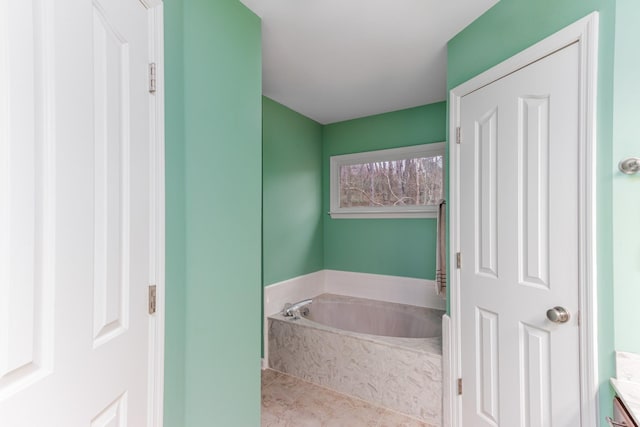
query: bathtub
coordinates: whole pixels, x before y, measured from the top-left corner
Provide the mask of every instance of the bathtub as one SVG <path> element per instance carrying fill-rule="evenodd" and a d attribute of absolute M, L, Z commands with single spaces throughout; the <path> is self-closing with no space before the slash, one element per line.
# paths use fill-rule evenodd
<path fill-rule="evenodd" d="M 442 411 L 442 363 L 441 320 L 445 311 L 434 309 L 328 294 L 324 294 L 314 297 L 307 314 L 296 317 L 287 317 L 277 314 L 268 317 L 269 366 L 274 369 L 402 413 L 409 415 L 436 426 L 441 425 Z"/>

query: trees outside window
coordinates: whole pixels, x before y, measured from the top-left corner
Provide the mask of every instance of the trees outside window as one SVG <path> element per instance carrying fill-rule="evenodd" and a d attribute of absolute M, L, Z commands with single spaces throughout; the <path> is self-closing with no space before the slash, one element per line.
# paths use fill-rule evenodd
<path fill-rule="evenodd" d="M 331 211 L 332 217 L 342 218 L 347 217 L 434 217 L 437 204 L 444 196 L 444 142 L 423 145 L 337 156 L 331 157 Z"/>

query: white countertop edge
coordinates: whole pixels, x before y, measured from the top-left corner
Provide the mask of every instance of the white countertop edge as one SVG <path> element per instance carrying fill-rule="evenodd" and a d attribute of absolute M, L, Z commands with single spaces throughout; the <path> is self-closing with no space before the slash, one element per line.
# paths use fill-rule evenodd
<path fill-rule="evenodd" d="M 621 380 L 611 378 L 610 382 L 616 392 L 617 395 L 622 401 L 636 424 L 640 425 L 640 383 Z"/>

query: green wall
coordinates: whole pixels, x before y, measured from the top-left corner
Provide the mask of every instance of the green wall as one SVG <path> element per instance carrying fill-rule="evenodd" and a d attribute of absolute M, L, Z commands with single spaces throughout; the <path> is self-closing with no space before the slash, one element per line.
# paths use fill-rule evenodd
<path fill-rule="evenodd" d="M 261 109 L 260 20 L 235 0 L 165 0 L 166 105 L 167 265 L 165 404 L 165 425 L 169 427 L 222 425 L 259 426 L 260 285 L 261 157 L 260 129 Z M 640 319 L 635 303 L 640 298 L 639 275 L 640 244 L 637 238 L 640 224 L 637 220 L 639 177 L 620 176 L 615 165 L 620 158 L 640 155 L 633 126 L 638 116 L 636 71 L 639 65 L 635 44 L 639 37 L 640 5 L 634 0 L 503 0 L 449 42 L 448 85 L 450 89 L 591 12 L 600 10 L 600 39 L 597 165 L 599 324 L 602 417 L 610 412 L 610 389 L 606 382 L 613 373 L 613 347 L 640 353 L 640 343 L 633 328 Z M 328 156 L 445 140 L 446 105 L 442 103 L 328 125 L 322 128 L 322 225 L 314 223 L 311 206 L 303 213 L 295 213 L 293 219 L 316 225 L 294 244 L 311 249 L 291 266 L 277 259 L 278 254 L 265 255 L 264 285 L 305 273 L 318 267 L 433 279 L 434 271 L 435 220 L 331 220 L 328 215 Z M 286 150 L 299 134 L 304 136 L 306 150 L 291 155 L 308 161 L 317 179 L 312 140 L 317 138 L 314 124 L 269 100 L 264 100 L 265 116 L 292 129 L 264 127 L 276 150 Z M 278 222 L 276 201 L 264 203 L 269 224 Z M 277 188 L 279 170 L 264 172 L 269 191 Z M 265 246 L 279 245 L 276 226 L 273 235 L 265 236 Z M 265 170 L 270 163 L 269 154 L 265 148 Z M 312 188 L 313 178 L 309 174 L 306 189 Z M 237 316 L 237 307 L 243 307 L 243 316 Z M 324 239 L 324 254 L 318 247 Z"/>
<path fill-rule="evenodd" d="M 268 285 L 323 269 L 330 269 L 431 279 L 435 278 L 435 246 L 436 232 L 434 219 L 348 219 L 332 220 L 326 213 L 329 209 L 329 184 L 328 179 L 329 157 L 333 155 L 445 141 L 446 106 L 444 102 L 373 116 L 323 126 L 268 98 L 263 98 L 263 285 Z"/>
<path fill-rule="evenodd" d="M 261 224 L 261 61 L 260 20 L 237 0 L 166 0 L 167 111 L 167 365 L 165 425 L 169 427 L 227 426 L 254 427 L 260 425 Z"/>
<path fill-rule="evenodd" d="M 165 188 L 166 206 L 165 218 L 166 224 L 166 254 L 165 291 L 166 295 L 165 314 L 165 361 L 164 426 L 169 427 L 184 427 L 185 383 L 185 280 L 186 276 L 185 239 L 185 196 L 184 96 L 183 17 L 182 0 L 164 0 L 165 48 L 165 74 L 167 83 L 165 87 Z"/>
<path fill-rule="evenodd" d="M 268 285 L 323 269 L 322 202 L 321 190 L 322 186 L 322 125 L 268 98 L 263 97 L 263 285 Z"/>
<path fill-rule="evenodd" d="M 616 0 L 616 29 L 615 48 L 613 161 L 611 166 L 614 171 L 613 182 L 613 234 L 615 339 L 616 350 L 635 352 L 640 353 L 640 335 L 636 327 L 640 322 L 640 311 L 637 306 L 640 301 L 640 175 L 628 176 L 617 171 L 617 162 L 628 157 L 640 157 L 640 134 L 637 128 L 637 124 L 640 117 L 640 86 L 638 82 L 638 71 L 640 67 L 640 56 L 638 46 L 640 39 L 640 2 L 636 0 Z"/>
<path fill-rule="evenodd" d="M 608 381 L 614 372 L 612 261 L 612 143 L 612 92 L 615 7 L 614 0 L 502 0 L 448 43 L 448 89 L 451 89 L 577 20 L 596 10 L 600 12 L 598 118 L 598 141 L 596 158 L 597 164 L 597 256 L 599 352 L 600 396 L 601 418 L 611 413 L 611 403 L 612 393 Z"/>
<path fill-rule="evenodd" d="M 435 263 L 436 219 L 333 219 L 324 214 L 324 268 L 329 269 L 429 279 L 435 279 Z M 323 212 L 329 212 L 329 156 L 444 141 L 446 134 L 446 104 L 442 102 L 409 109 L 326 125 L 323 130 Z"/>

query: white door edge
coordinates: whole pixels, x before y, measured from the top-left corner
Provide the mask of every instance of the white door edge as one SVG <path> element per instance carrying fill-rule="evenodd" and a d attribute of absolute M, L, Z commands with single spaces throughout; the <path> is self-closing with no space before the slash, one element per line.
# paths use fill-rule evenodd
<path fill-rule="evenodd" d="M 596 104 L 597 88 L 598 12 L 594 12 L 455 88 L 450 91 L 449 167 L 450 187 L 449 199 L 450 213 L 450 259 L 454 259 L 460 248 L 460 189 L 459 185 L 460 159 L 459 146 L 451 139 L 460 123 L 460 103 L 462 97 L 555 52 L 568 45 L 578 43 L 580 47 L 580 110 L 579 207 L 580 213 L 579 236 L 579 255 L 580 353 L 580 391 L 582 427 L 596 427 L 598 423 L 598 373 L 597 328 L 596 238 L 595 181 Z M 450 262 L 450 308 L 451 326 L 449 372 L 443 375 L 450 382 L 444 389 L 449 391 L 442 397 L 448 400 L 444 405 L 448 412 L 443 419 L 450 421 L 452 427 L 462 427 L 461 400 L 457 393 L 457 381 L 461 372 L 460 277 L 454 263 Z"/>
<path fill-rule="evenodd" d="M 155 278 L 152 284 L 156 285 L 156 313 L 150 316 L 149 331 L 149 377 L 148 427 L 163 427 L 164 399 L 164 358 L 165 336 L 165 178 L 165 146 L 164 139 L 165 135 L 164 100 L 164 39 L 163 6 L 162 1 L 141 1 L 148 8 L 149 32 L 149 62 L 156 63 L 156 86 L 155 93 L 149 97 L 150 101 L 150 127 L 151 143 L 150 152 L 152 156 L 151 167 L 151 210 L 154 219 L 151 232 L 152 239 L 151 250 L 155 252 L 155 265 L 151 265 L 150 277 Z"/>

